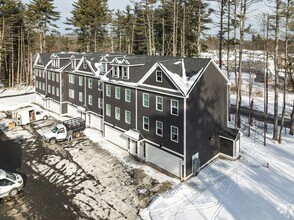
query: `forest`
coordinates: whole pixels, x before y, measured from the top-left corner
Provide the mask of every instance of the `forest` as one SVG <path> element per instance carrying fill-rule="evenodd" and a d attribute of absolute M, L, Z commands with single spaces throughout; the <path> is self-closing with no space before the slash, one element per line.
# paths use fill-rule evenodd
<path fill-rule="evenodd" d="M 281 140 L 283 126 L 285 114 L 285 97 L 294 91 L 293 58 L 294 52 L 293 40 L 294 20 L 294 0 L 270 0 L 264 1 L 264 5 L 269 8 L 269 13 L 259 12 L 255 18 L 255 23 L 254 27 L 247 21 L 255 9 L 254 5 L 260 1 L 254 0 L 140 0 L 133 1 L 123 10 L 109 10 L 108 0 L 78 0 L 74 2 L 70 17 L 66 19 L 67 30 L 68 34 L 59 33 L 56 22 L 61 18 L 61 13 L 54 4 L 54 0 L 31 0 L 28 4 L 24 4 L 19 0 L 0 0 L 0 79 L 6 88 L 32 85 L 34 81 L 32 69 L 35 54 L 47 52 L 73 51 L 80 52 L 100 52 L 134 54 L 144 54 L 152 56 L 193 57 L 202 57 L 204 53 L 214 51 L 217 55 L 216 61 L 220 67 L 230 78 L 230 74 L 235 74 L 235 82 L 230 92 L 236 94 L 236 108 L 235 127 L 240 127 L 240 112 L 242 97 L 242 75 L 245 71 L 251 73 L 255 67 L 254 58 L 249 62 L 244 62 L 245 51 L 262 51 L 262 62 L 264 73 L 263 80 L 265 87 L 264 95 L 265 105 L 264 112 L 267 116 L 268 89 L 273 88 L 275 95 L 273 140 Z M 290 134 L 294 135 L 294 103 L 292 103 Z M 281 119 L 278 118 L 278 102 L 283 102 L 283 109 Z M 279 93 L 283 93 L 283 100 L 278 100 Z M 273 73 L 274 79 L 270 80 L 269 72 Z M 270 61 L 274 62 L 270 72 Z M 250 124 L 251 119 L 249 114 L 248 123 Z M 249 90 L 249 97 L 253 96 Z M 268 127 L 265 123 L 265 132 Z"/>

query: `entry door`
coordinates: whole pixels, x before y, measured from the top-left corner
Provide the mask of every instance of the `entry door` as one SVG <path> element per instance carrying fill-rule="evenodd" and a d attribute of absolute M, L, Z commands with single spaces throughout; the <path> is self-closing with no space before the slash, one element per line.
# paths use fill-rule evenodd
<path fill-rule="evenodd" d="M 197 175 L 200 169 L 200 161 L 199 152 L 197 153 L 192 156 L 192 169 L 193 175 Z"/>
<path fill-rule="evenodd" d="M 140 144 L 138 144 L 138 157 L 143 160 L 146 160 L 146 152 L 145 143 L 144 142 L 140 142 Z"/>
<path fill-rule="evenodd" d="M 129 139 L 129 145 L 130 153 L 133 155 L 137 155 L 137 142 L 131 139 Z"/>

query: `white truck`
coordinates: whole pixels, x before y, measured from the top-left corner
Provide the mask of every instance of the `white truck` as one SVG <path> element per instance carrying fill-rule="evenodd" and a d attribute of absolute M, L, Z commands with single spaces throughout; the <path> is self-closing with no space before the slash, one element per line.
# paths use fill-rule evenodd
<path fill-rule="evenodd" d="M 33 107 L 26 107 L 13 111 L 12 114 L 12 118 L 16 125 L 25 125 L 34 121 L 43 119 L 45 120 L 49 118 L 50 116 L 49 112 L 41 110 L 38 110 Z"/>
<path fill-rule="evenodd" d="M 78 118 L 74 118 L 63 121 L 63 123 L 55 126 L 50 130 L 45 133 L 44 132 L 43 138 L 45 142 L 49 142 L 50 144 L 54 144 L 58 141 L 62 141 L 67 139 L 70 132 L 73 138 L 74 137 L 79 137 L 82 133 L 82 132 L 85 128 L 85 120 L 79 117 Z"/>

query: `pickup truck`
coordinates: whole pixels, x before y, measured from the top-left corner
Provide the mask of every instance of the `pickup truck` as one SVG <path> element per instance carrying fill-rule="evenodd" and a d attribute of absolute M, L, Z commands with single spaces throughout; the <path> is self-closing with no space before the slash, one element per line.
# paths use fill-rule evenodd
<path fill-rule="evenodd" d="M 71 132 L 73 137 L 79 137 L 84 129 L 85 129 L 85 120 L 81 119 L 83 118 L 77 117 L 79 118 L 74 118 L 63 121 L 63 123 L 57 125 L 50 130 L 48 132 L 44 133 L 43 137 L 44 141 L 51 143 L 49 144 L 54 144 L 58 141 L 62 141 L 67 139 L 68 137 L 68 133 Z"/>

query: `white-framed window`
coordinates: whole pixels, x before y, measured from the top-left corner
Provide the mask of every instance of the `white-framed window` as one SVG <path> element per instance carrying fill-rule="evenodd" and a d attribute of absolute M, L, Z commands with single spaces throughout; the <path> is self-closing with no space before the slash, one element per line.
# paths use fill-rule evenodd
<path fill-rule="evenodd" d="M 58 73 L 56 73 L 56 82 L 59 82 L 59 78 L 60 74 Z"/>
<path fill-rule="evenodd" d="M 42 78 L 45 78 L 45 71 L 43 71 L 42 74 Z"/>
<path fill-rule="evenodd" d="M 127 124 L 131 124 L 131 112 L 127 110 L 125 110 L 125 121 Z"/>
<path fill-rule="evenodd" d="M 83 102 L 83 93 L 81 92 L 79 92 L 79 101 L 82 102 Z"/>
<path fill-rule="evenodd" d="M 178 115 L 178 109 L 179 105 L 177 100 L 171 100 L 171 114 L 174 115 Z"/>
<path fill-rule="evenodd" d="M 73 89 L 69 89 L 69 98 L 75 99 L 74 98 L 74 90 Z"/>
<path fill-rule="evenodd" d="M 149 107 L 149 94 L 145 93 L 143 93 L 143 106 L 145 107 Z"/>
<path fill-rule="evenodd" d="M 87 62 L 85 61 L 83 61 L 83 68 L 86 69 L 87 69 Z"/>
<path fill-rule="evenodd" d="M 178 127 L 172 126 L 171 127 L 171 141 L 177 142 L 177 144 L 179 139 L 178 132 Z"/>
<path fill-rule="evenodd" d="M 59 69 L 60 65 L 60 60 L 58 56 L 57 61 L 57 66 Z"/>
<path fill-rule="evenodd" d="M 55 95 L 55 86 L 52 86 L 52 94 Z"/>
<path fill-rule="evenodd" d="M 75 60 L 71 60 L 71 68 L 74 69 L 76 68 L 76 61 Z"/>
<path fill-rule="evenodd" d="M 38 85 L 42 82 L 37 82 L 36 80 L 36 88 L 40 88 L 39 87 Z"/>
<path fill-rule="evenodd" d="M 43 83 L 39 82 L 39 89 L 41 89 L 42 84 Z"/>
<path fill-rule="evenodd" d="M 103 99 L 102 98 L 98 98 L 98 108 L 102 109 L 103 107 Z"/>
<path fill-rule="evenodd" d="M 102 73 L 106 73 L 107 71 L 107 63 L 101 63 L 101 69 Z"/>
<path fill-rule="evenodd" d="M 125 79 L 129 79 L 128 67 L 127 66 L 123 66 L 122 69 L 122 78 Z"/>
<path fill-rule="evenodd" d="M 98 91 L 102 91 L 103 89 L 103 85 L 102 81 L 99 80 L 98 83 Z"/>
<path fill-rule="evenodd" d="M 162 71 L 160 70 L 156 70 L 156 82 L 162 82 Z"/>
<path fill-rule="evenodd" d="M 113 72 L 112 76 L 118 78 L 119 76 L 119 66 L 113 66 L 113 69 L 112 74 Z"/>
<path fill-rule="evenodd" d="M 75 76 L 71 74 L 69 74 L 69 83 L 74 84 Z"/>
<path fill-rule="evenodd" d="M 48 85 L 48 93 L 51 93 L 51 85 Z"/>
<path fill-rule="evenodd" d="M 160 121 L 156 121 L 156 134 L 160 136 L 163 136 L 163 123 Z"/>
<path fill-rule="evenodd" d="M 143 128 L 144 130 L 149 131 L 149 117 L 143 116 Z"/>
<path fill-rule="evenodd" d="M 59 89 L 60 88 L 56 87 L 56 94 L 59 98 L 60 92 L 59 94 Z"/>
<path fill-rule="evenodd" d="M 131 102 L 131 90 L 129 89 L 125 89 L 125 101 L 127 102 Z"/>
<path fill-rule="evenodd" d="M 51 73 L 52 72 L 48 71 L 48 80 L 51 80 Z"/>
<path fill-rule="evenodd" d="M 163 111 L 163 98 L 160 96 L 156 96 L 156 110 L 161 111 Z"/>
<path fill-rule="evenodd" d="M 92 89 L 93 83 L 93 82 L 92 78 L 88 78 L 88 88 L 91 89 Z"/>
<path fill-rule="evenodd" d="M 55 72 L 52 72 L 52 81 L 55 81 Z"/>
<path fill-rule="evenodd" d="M 110 104 L 106 104 L 106 114 L 107 116 L 111 116 L 111 105 Z"/>
<path fill-rule="evenodd" d="M 83 86 L 83 76 L 79 76 L 79 86 Z"/>
<path fill-rule="evenodd" d="M 106 85 L 106 96 L 111 97 L 111 86 L 110 85 Z"/>
<path fill-rule="evenodd" d="M 115 97 L 116 99 L 120 99 L 120 87 L 115 87 Z"/>
<path fill-rule="evenodd" d="M 42 83 L 42 90 L 45 91 L 45 83 Z"/>
<path fill-rule="evenodd" d="M 120 108 L 119 107 L 115 107 L 115 119 L 120 120 Z"/>
<path fill-rule="evenodd" d="M 92 98 L 92 95 L 88 95 L 88 104 L 91 105 L 92 105 L 92 100 L 93 102 Z"/>

